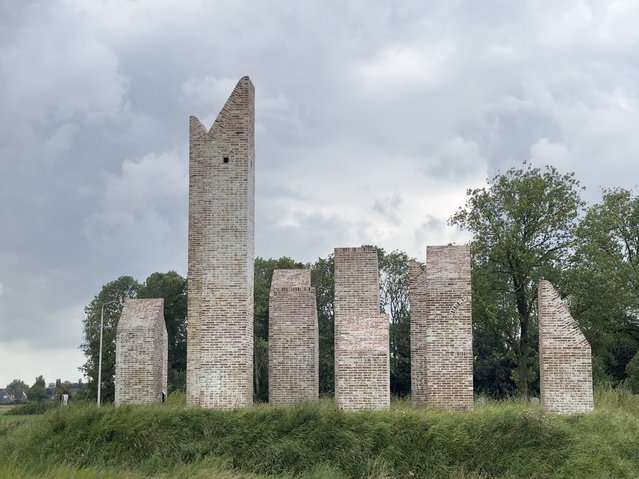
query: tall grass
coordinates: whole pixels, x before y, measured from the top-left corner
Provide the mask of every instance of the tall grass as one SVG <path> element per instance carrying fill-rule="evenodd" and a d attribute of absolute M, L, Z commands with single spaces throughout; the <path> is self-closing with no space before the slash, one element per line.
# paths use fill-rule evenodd
<path fill-rule="evenodd" d="M 331 401 L 281 408 L 264 405 L 233 411 L 190 409 L 180 405 L 156 407 L 106 407 L 82 406 L 59 408 L 0 435 L 0 457 L 4 459 L 5 468 L 14 467 L 38 475 L 63 467 L 81 471 L 102 470 L 120 470 L 163 477 L 198 477 L 199 471 L 228 471 L 229 478 L 248 477 L 252 474 L 272 474 L 278 477 L 333 478 L 391 478 L 395 477 L 476 478 L 499 477 L 517 478 L 542 477 L 639 477 L 639 396 L 616 390 L 597 390 L 596 411 L 586 415 L 559 416 L 542 412 L 537 406 L 521 401 L 487 402 L 473 412 L 457 413 L 411 408 L 405 400 L 394 404 L 392 411 L 349 413 L 338 410 Z"/>

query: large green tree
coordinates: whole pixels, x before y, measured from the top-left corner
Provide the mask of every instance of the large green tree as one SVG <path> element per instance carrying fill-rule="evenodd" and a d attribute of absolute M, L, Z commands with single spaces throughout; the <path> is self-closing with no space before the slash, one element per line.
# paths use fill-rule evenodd
<path fill-rule="evenodd" d="M 319 387 L 321 395 L 334 395 L 334 259 L 332 254 L 325 258 L 320 258 L 312 265 L 311 276 L 311 284 L 315 289 L 316 293 L 319 336 Z"/>
<path fill-rule="evenodd" d="M 380 286 L 381 308 L 389 314 L 390 321 L 389 330 L 390 374 L 390 380 L 391 392 L 396 395 L 403 396 L 410 393 L 410 318 L 408 268 L 409 259 L 405 252 L 395 251 L 387 254 L 379 247 L 380 259 L 379 263 L 380 271 Z"/>
<path fill-rule="evenodd" d="M 29 400 L 40 401 L 45 401 L 48 397 L 46 389 L 46 383 L 44 378 L 41 374 L 41 376 L 36 377 L 34 383 L 29 390 L 27 394 Z"/>
<path fill-rule="evenodd" d="M 135 298 L 140 288 L 140 284 L 133 278 L 129 276 L 122 276 L 117 279 L 106 284 L 85 309 L 85 317 L 83 321 L 84 341 L 80 347 L 86 358 L 86 363 L 79 368 L 89 378 L 88 391 L 91 397 L 97 397 L 97 391 L 99 352 L 99 346 L 101 311 L 104 306 L 103 347 L 102 370 L 101 399 L 105 401 L 113 401 L 114 397 L 115 351 L 115 336 L 117 324 L 125 301 L 130 298 Z"/>
<path fill-rule="evenodd" d="M 601 202 L 589 207 L 577 231 L 578 242 L 573 259 L 570 280 L 566 284 L 573 314 L 584 328 L 593 351 L 595 379 L 617 383 L 624 380 L 628 363 L 639 347 L 639 197 L 626 189 L 615 188 L 603 191 Z"/>
<path fill-rule="evenodd" d="M 451 217 L 450 224 L 472 232 L 473 273 L 481 277 L 490 276 L 489 288 L 473 280 L 474 312 L 482 312 L 481 316 L 475 315 L 473 320 L 483 322 L 494 331 L 499 332 L 501 338 L 514 352 L 517 365 L 515 380 L 520 393 L 527 396 L 530 383 L 536 383 L 535 362 L 537 354 L 536 333 L 536 297 L 539 280 L 544 278 L 560 286 L 562 270 L 566 267 L 568 255 L 575 242 L 575 230 L 579 213 L 583 203 L 580 197 L 580 186 L 573 174 L 561 174 L 553 167 L 535 168 L 526 166 L 519 168 L 513 168 L 489 181 L 488 187 L 469 190 L 467 203 Z"/>
<path fill-rule="evenodd" d="M 164 298 L 164 318 L 166 326 L 168 339 L 168 373 L 169 391 L 185 389 L 186 373 L 187 333 L 186 327 L 187 313 L 187 280 L 174 271 L 170 271 L 166 273 L 154 273 L 150 275 L 139 289 L 137 294 L 137 298 Z"/>
<path fill-rule="evenodd" d="M 6 389 L 13 391 L 24 391 L 24 392 L 28 391 L 29 387 L 23 380 L 17 379 L 13 379 L 6 387 Z"/>

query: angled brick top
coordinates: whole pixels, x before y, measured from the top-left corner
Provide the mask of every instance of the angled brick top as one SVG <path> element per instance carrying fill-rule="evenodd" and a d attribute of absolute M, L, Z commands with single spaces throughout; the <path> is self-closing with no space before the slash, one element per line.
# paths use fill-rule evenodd
<path fill-rule="evenodd" d="M 190 134 L 191 140 L 198 140 L 207 135 L 210 140 L 216 140 L 220 141 L 238 139 L 244 138 L 253 142 L 254 132 L 254 102 L 255 92 L 254 87 L 249 77 L 245 75 L 237 84 L 209 131 L 195 116 L 190 116 Z"/>
<path fill-rule="evenodd" d="M 288 288 L 292 287 L 303 288 L 310 288 L 311 284 L 311 273 L 309 269 L 276 269 L 273 273 L 271 288 Z"/>
<path fill-rule="evenodd" d="M 155 323 L 161 320 L 164 326 L 163 316 L 164 298 L 154 298 L 152 299 L 128 299 L 124 304 L 121 316 L 118 322 L 117 330 L 140 329 L 156 328 Z"/>
<path fill-rule="evenodd" d="M 544 327 L 544 338 L 550 341 L 558 341 L 553 346 L 567 349 L 571 349 L 575 346 L 587 347 L 589 349 L 590 345 L 576 322 L 571 315 L 567 307 L 556 290 L 548 280 L 542 280 L 539 285 L 538 293 L 539 295 L 538 304 L 540 319 L 540 327 Z"/>

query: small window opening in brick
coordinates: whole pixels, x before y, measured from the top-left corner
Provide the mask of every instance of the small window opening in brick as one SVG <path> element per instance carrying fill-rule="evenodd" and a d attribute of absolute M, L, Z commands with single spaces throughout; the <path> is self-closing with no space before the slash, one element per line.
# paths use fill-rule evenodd
<path fill-rule="evenodd" d="M 229 163 L 229 157 L 225 156 L 224 158 L 223 156 L 223 162 L 225 163 Z"/>

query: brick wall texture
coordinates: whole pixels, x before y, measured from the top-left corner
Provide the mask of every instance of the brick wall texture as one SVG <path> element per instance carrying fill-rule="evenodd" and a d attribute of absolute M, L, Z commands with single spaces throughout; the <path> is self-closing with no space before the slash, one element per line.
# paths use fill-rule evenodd
<path fill-rule="evenodd" d="M 130 299 L 125 302 L 117 327 L 116 338 L 115 404 L 150 404 L 162 402 L 162 393 L 167 391 L 168 341 L 164 318 L 164 299 Z"/>
<path fill-rule="evenodd" d="M 411 316 L 411 395 L 413 404 L 431 406 L 449 410 L 468 410 L 473 408 L 473 372 L 470 249 L 468 245 L 454 246 L 427 246 L 425 272 L 416 262 L 411 262 L 409 269 Z"/>
<path fill-rule="evenodd" d="M 336 248 L 334 254 L 335 297 L 334 301 L 335 323 L 335 399 L 338 406 L 346 410 L 379 410 L 388 409 L 390 404 L 389 336 L 389 323 L 387 315 L 380 312 L 380 305 L 377 250 L 373 247 L 365 246 L 357 248 Z"/>
<path fill-rule="evenodd" d="M 252 404 L 253 320 L 254 211 L 255 182 L 254 177 L 254 88 L 249 78 L 245 77 L 240 80 L 209 131 L 193 116 L 190 120 L 188 285 L 187 403 L 190 406 L 228 409 Z"/>
<path fill-rule="evenodd" d="M 580 330 L 578 325 L 550 282 L 541 280 L 538 290 L 539 347 L 541 397 L 539 402 L 544 409 L 558 413 L 583 413 L 593 409 L 593 396 L 591 350 L 590 345 Z"/>
<path fill-rule="evenodd" d="M 315 289 L 310 286 L 310 269 L 295 269 L 293 270 L 274 270 L 269 299 L 269 403 L 277 405 L 288 405 L 300 402 L 317 400 L 319 393 L 319 338 Z"/>

